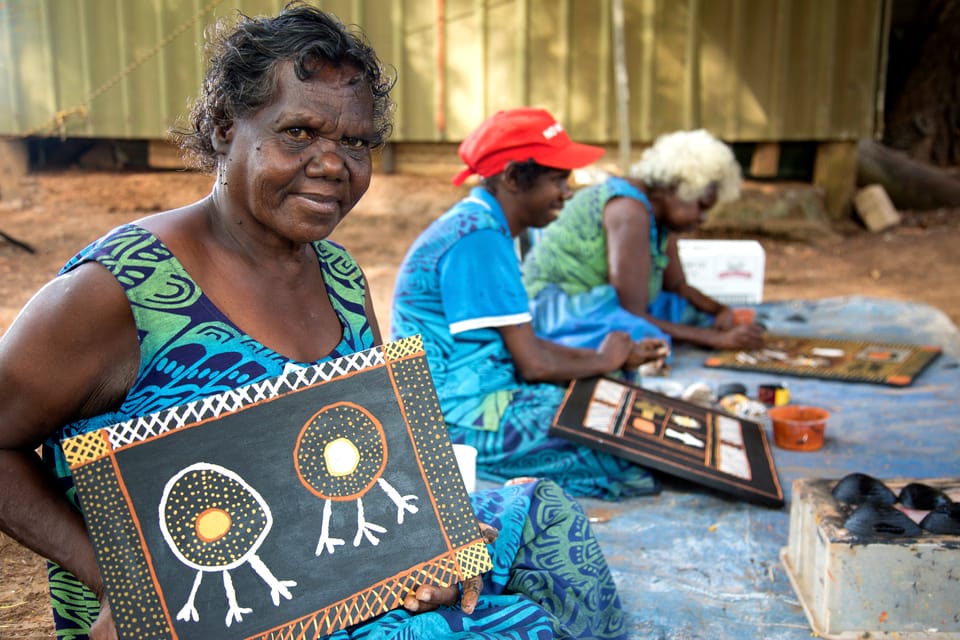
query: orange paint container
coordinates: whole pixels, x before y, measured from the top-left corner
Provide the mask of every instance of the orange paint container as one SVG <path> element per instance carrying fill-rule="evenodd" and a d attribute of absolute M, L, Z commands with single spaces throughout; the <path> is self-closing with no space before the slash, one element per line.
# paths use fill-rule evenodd
<path fill-rule="evenodd" d="M 754 324 L 756 317 L 756 311 L 751 308 L 734 308 L 733 311 L 734 325 Z"/>
<path fill-rule="evenodd" d="M 823 445 L 826 422 L 830 415 L 828 411 L 817 407 L 796 405 L 787 405 L 769 409 L 768 414 L 773 425 L 774 441 L 777 446 L 785 449 L 805 451 L 812 451 L 820 449 Z"/>

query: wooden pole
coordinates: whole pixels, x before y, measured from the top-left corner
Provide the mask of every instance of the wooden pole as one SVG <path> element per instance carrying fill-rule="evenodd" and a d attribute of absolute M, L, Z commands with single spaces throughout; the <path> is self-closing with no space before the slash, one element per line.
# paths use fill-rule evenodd
<path fill-rule="evenodd" d="M 614 51 L 619 142 L 619 161 L 622 175 L 628 175 L 630 166 L 631 146 L 631 139 L 629 117 L 629 87 L 626 60 L 624 29 L 623 0 L 613 0 L 612 10 Z"/>

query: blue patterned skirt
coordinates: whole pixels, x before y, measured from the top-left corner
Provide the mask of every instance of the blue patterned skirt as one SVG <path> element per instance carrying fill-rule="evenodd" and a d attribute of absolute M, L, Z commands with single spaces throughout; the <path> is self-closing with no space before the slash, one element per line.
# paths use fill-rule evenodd
<path fill-rule="evenodd" d="M 661 487 L 658 479 L 649 471 L 621 458 L 548 435 L 548 430 L 565 394 L 565 389 L 553 384 L 523 384 L 513 395 L 496 431 L 447 424 L 453 442 L 471 445 L 478 449 L 477 466 L 478 477 L 499 482 L 516 477 L 536 477 L 554 480 L 573 496 L 595 497 L 613 500 L 625 497 L 658 493 Z"/>

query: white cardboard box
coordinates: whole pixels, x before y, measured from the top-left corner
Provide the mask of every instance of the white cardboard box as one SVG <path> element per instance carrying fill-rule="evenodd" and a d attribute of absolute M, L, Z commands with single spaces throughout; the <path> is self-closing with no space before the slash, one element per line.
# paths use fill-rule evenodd
<path fill-rule="evenodd" d="M 679 239 L 678 252 L 687 282 L 707 295 L 725 304 L 732 305 L 746 305 L 762 303 L 765 262 L 765 253 L 760 243 L 754 240 L 719 240 Z"/>

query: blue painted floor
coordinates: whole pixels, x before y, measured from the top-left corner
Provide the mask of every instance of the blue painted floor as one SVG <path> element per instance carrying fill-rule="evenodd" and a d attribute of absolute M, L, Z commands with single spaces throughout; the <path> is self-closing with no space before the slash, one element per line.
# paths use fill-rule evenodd
<path fill-rule="evenodd" d="M 817 405 L 831 411 L 824 448 L 813 452 L 794 452 L 773 447 L 774 458 L 788 502 L 784 509 L 771 509 L 734 500 L 692 483 L 666 478 L 660 496 L 615 502 L 583 500 L 588 513 L 596 517 L 594 527 L 619 586 L 623 603 L 630 616 L 634 638 L 705 639 L 810 639 L 812 631 L 778 556 L 788 539 L 791 483 L 798 478 L 839 478 L 856 470 L 884 480 L 896 478 L 922 479 L 959 477 L 960 469 L 960 332 L 941 311 L 925 305 L 855 297 L 806 302 L 757 305 L 758 317 L 774 333 L 938 345 L 944 352 L 906 389 L 879 385 L 791 378 L 702 367 L 707 351 L 678 350 L 670 377 L 686 384 L 702 380 L 710 383 L 741 382 L 754 398 L 759 383 L 786 382 L 792 403 Z"/>

